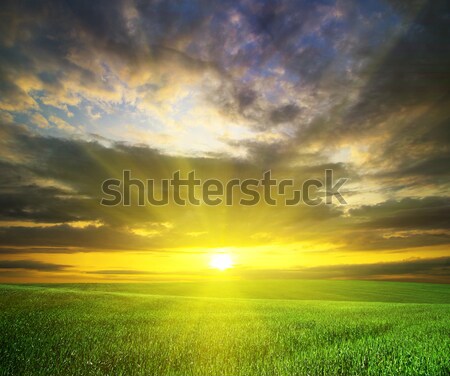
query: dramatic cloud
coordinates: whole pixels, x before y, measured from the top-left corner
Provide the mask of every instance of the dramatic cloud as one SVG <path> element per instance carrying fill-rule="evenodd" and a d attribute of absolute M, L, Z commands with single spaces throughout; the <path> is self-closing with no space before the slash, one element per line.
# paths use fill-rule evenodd
<path fill-rule="evenodd" d="M 450 257 L 442 257 L 444 258 L 404 260 L 398 262 L 382 263 L 330 265 L 315 267 L 296 268 L 289 270 L 272 270 L 242 271 L 242 274 L 248 277 L 269 278 L 297 278 L 314 279 L 319 278 L 346 279 L 350 278 L 365 279 L 390 279 L 390 280 L 414 278 L 418 280 L 445 283 L 450 283 Z"/>
<path fill-rule="evenodd" d="M 379 228 L 408 229 L 418 229 L 427 228 L 447 230 L 450 229 L 450 197 L 426 197 L 421 199 L 405 198 L 399 201 L 391 200 L 371 206 L 364 205 L 357 209 L 350 209 L 352 216 L 363 218 L 371 218 L 368 222 L 363 223 L 363 226 Z"/>
<path fill-rule="evenodd" d="M 41 262 L 37 261 L 29 260 L 4 260 L 0 262 L 0 269 L 23 269 L 39 271 L 52 272 L 62 271 L 68 267 L 67 265 L 61 265 Z"/>
<path fill-rule="evenodd" d="M 410 260 L 407 274 L 400 271 L 404 258 L 419 258 L 445 263 L 450 243 L 450 146 L 449 118 L 450 53 L 449 2 L 444 0 L 403 2 L 394 0 L 344 1 L 281 0 L 267 2 L 214 0 L 159 1 L 121 0 L 94 2 L 85 0 L 41 1 L 3 1 L 0 20 L 0 262 L 10 262 L 9 257 L 19 253 L 25 261 L 51 265 L 65 273 L 64 264 L 73 265 L 79 274 L 75 278 L 118 270 L 132 275 L 142 261 L 147 267 L 142 274 L 182 272 L 191 258 L 229 248 L 256 270 L 265 270 L 272 266 L 286 271 L 303 264 L 305 274 L 347 278 L 382 278 L 383 267 L 388 275 L 442 276 L 436 265 L 415 270 Z M 165 207 L 143 206 L 100 206 L 102 181 L 122 177 L 122 170 L 130 170 L 134 178 L 162 181 L 179 169 L 184 176 L 193 169 L 200 179 L 258 179 L 270 168 L 276 178 L 322 179 L 325 169 L 333 169 L 335 179 L 349 178 L 343 193 L 348 205 L 255 206 L 181 207 L 171 203 Z M 192 271 L 200 273 L 206 261 L 199 258 Z M 341 265 L 336 270 L 326 269 L 331 264 Z"/>

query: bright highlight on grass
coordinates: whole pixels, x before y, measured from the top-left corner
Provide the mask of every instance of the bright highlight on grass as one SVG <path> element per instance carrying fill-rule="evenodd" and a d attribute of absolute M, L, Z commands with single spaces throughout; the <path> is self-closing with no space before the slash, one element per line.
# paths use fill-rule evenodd
<path fill-rule="evenodd" d="M 222 271 L 230 268 L 233 266 L 233 262 L 229 254 L 219 253 L 221 254 L 216 254 L 212 255 L 210 262 L 210 266 L 213 268 L 218 269 Z"/>

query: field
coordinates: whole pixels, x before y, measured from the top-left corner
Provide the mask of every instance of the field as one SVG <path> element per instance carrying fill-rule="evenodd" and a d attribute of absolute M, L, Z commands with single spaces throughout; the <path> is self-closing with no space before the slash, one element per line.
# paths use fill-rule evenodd
<path fill-rule="evenodd" d="M 349 281 L 310 281 L 286 280 L 186 283 L 123 284 L 0 285 L 0 375 L 305 375 L 448 375 L 450 371 L 450 286 L 433 284 Z"/>

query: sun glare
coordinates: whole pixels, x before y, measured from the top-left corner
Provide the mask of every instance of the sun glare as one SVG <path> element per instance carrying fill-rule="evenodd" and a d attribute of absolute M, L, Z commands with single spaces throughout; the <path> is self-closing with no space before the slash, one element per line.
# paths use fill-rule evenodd
<path fill-rule="evenodd" d="M 232 260 L 229 254 L 225 254 L 221 253 L 222 254 L 215 254 L 211 256 L 210 264 L 211 268 L 213 268 L 218 269 L 222 271 L 230 268 L 234 265 L 233 264 Z"/>

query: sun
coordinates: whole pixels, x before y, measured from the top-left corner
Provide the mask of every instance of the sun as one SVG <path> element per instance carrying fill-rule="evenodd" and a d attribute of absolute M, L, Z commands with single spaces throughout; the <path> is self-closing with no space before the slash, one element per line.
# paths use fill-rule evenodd
<path fill-rule="evenodd" d="M 220 254 L 215 254 L 211 256 L 210 264 L 211 268 L 219 269 L 219 270 L 223 271 L 232 267 L 233 263 L 232 259 L 229 254 L 223 253 L 218 253 Z"/>

